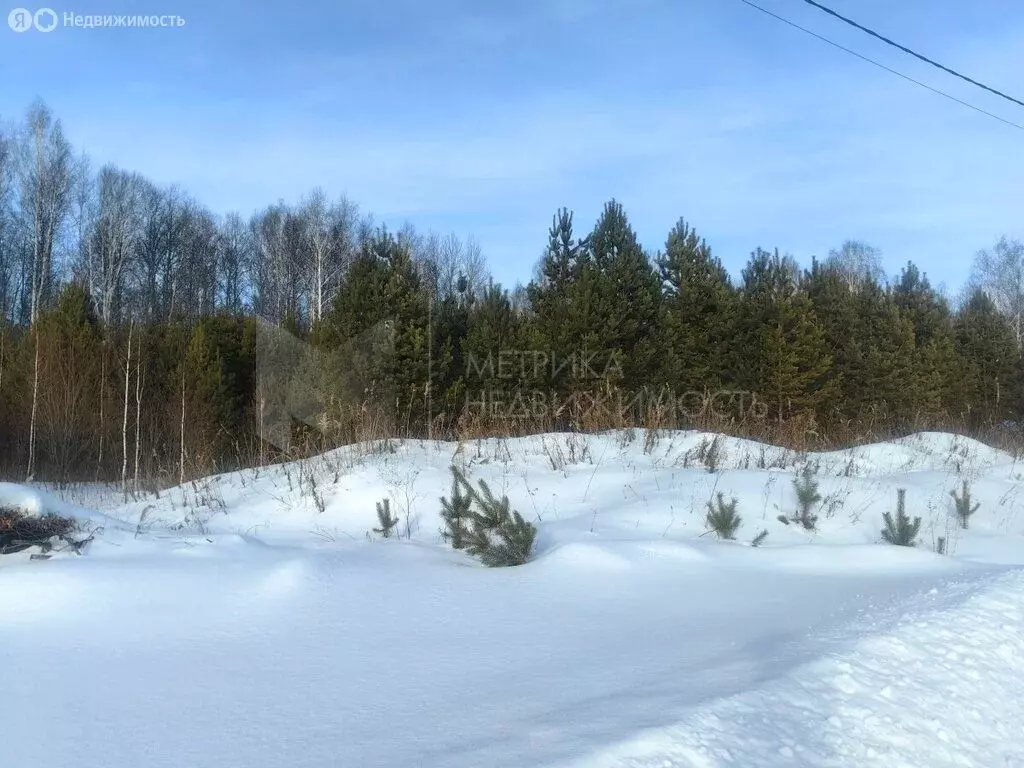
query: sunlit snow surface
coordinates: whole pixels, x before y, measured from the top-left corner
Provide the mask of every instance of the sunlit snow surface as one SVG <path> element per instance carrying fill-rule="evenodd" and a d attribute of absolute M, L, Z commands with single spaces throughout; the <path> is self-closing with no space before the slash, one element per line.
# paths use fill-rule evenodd
<path fill-rule="evenodd" d="M 740 440 L 720 439 L 715 472 L 705 466 L 710 434 L 637 432 L 453 444 L 412 442 L 348 448 L 308 462 L 220 476 L 124 504 L 119 490 L 90 485 L 57 491 L 0 484 L 0 503 L 79 516 L 98 535 L 85 553 L 32 562 L 20 555 L 0 557 L 0 765 L 15 768 L 434 766 L 980 766 L 1024 766 L 1024 467 L 1008 456 L 963 438 L 933 433 L 849 451 L 807 456 Z M 453 462 L 506 495 L 539 529 L 536 560 L 518 569 L 486 569 L 440 543 L 439 497 L 449 492 Z M 775 520 L 796 507 L 792 479 L 808 460 L 817 463 L 823 500 L 817 534 Z M 907 488 L 907 511 L 924 519 L 917 550 L 879 544 L 883 512 L 895 508 L 896 488 Z M 737 498 L 744 523 L 734 543 L 705 534 L 705 502 L 719 491 Z M 949 491 L 969 479 L 980 509 L 965 532 L 956 523 Z M 377 526 L 374 503 L 386 496 L 401 520 L 402 539 L 383 541 L 366 533 Z M 939 536 L 947 538 L 949 557 L 932 552 Z M 758 549 L 748 544 L 764 528 L 770 535 Z"/>

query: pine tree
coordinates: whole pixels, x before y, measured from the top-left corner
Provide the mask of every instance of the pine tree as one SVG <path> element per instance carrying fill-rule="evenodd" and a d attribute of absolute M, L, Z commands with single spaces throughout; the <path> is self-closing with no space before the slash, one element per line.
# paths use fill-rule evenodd
<path fill-rule="evenodd" d="M 450 498 L 441 497 L 442 510 L 441 515 L 444 525 L 441 537 L 457 550 L 462 550 L 466 548 L 468 543 L 473 498 L 471 494 L 463 492 L 465 477 L 454 465 L 451 469 L 453 476 L 452 488 Z"/>
<path fill-rule="evenodd" d="M 815 258 L 803 277 L 803 285 L 816 315 L 819 319 L 826 346 L 833 358 L 833 365 L 827 377 L 835 395 L 832 401 L 824 404 L 825 415 L 834 418 L 848 418 L 857 414 L 853 404 L 862 395 L 851 382 L 848 373 L 856 356 L 855 341 L 853 331 L 856 327 L 857 311 L 855 304 L 856 291 L 860 281 L 851 286 L 847 271 L 832 263 L 822 263 Z"/>
<path fill-rule="evenodd" d="M 965 385 L 965 361 L 958 349 L 950 320 L 948 327 L 940 328 L 929 341 L 916 350 L 914 363 L 915 371 L 914 389 L 916 410 L 926 417 L 933 428 L 944 428 L 953 423 L 962 415 L 966 400 Z"/>
<path fill-rule="evenodd" d="M 900 276 L 893 287 L 893 298 L 898 308 L 912 323 L 917 344 L 921 347 L 933 340 L 937 335 L 950 326 L 951 314 L 947 301 L 931 285 L 926 274 L 921 273 L 913 262 L 908 262 L 901 272 Z"/>
<path fill-rule="evenodd" d="M 664 253 L 658 257 L 657 262 L 663 293 L 663 309 L 660 378 L 676 394 L 713 391 L 721 387 L 735 363 L 729 357 L 731 336 L 736 318 L 736 302 L 728 274 L 705 241 L 681 218 L 668 235 Z"/>
<path fill-rule="evenodd" d="M 102 329 L 85 288 L 72 284 L 62 291 L 53 307 L 39 312 L 34 337 L 39 347 L 38 433 L 40 449 L 37 464 L 37 476 L 49 475 L 60 484 L 70 481 L 75 473 L 81 480 L 86 459 L 95 445 L 91 439 L 99 427 L 96 410 L 97 404 L 95 394 L 99 388 L 101 371 L 99 366 L 102 344 Z"/>
<path fill-rule="evenodd" d="M 596 276 L 587 239 L 577 238 L 574 232 L 573 213 L 561 208 L 553 218 L 547 249 L 539 265 L 537 278 L 526 288 L 533 316 L 528 335 L 533 336 L 528 347 L 554 362 L 545 368 L 542 387 L 566 396 L 579 384 L 572 380 L 572 366 L 562 364 L 578 355 L 586 355 L 598 350 Z"/>
<path fill-rule="evenodd" d="M 876 283 L 868 282 L 863 285 L 854 299 L 856 319 L 848 332 L 852 339 L 850 357 L 845 375 L 851 400 L 856 404 L 858 416 L 870 411 L 876 419 L 890 424 L 914 411 L 914 371 L 915 342 L 913 325 L 899 310 L 891 296 Z"/>
<path fill-rule="evenodd" d="M 963 529 L 968 529 L 970 518 L 976 513 L 980 506 L 980 503 L 972 503 L 971 491 L 968 483 L 965 479 L 962 483 L 962 492 L 958 495 L 955 489 L 949 492 L 955 503 L 955 509 Z"/>
<path fill-rule="evenodd" d="M 921 517 L 915 517 L 912 521 L 905 511 L 905 503 L 906 489 L 898 489 L 898 498 L 897 509 L 895 518 L 891 512 L 885 512 L 883 518 L 886 526 L 881 532 L 883 539 L 887 542 L 894 545 L 909 547 L 915 546 L 921 525 Z"/>
<path fill-rule="evenodd" d="M 496 498 L 482 479 L 478 481 L 479 489 L 473 487 L 462 472 L 453 466 L 452 470 L 455 484 L 459 485 L 465 498 L 457 497 L 454 489 L 452 502 L 442 499 L 444 519 L 455 521 L 455 525 L 449 525 L 449 534 L 454 546 L 457 536 L 466 552 L 479 558 L 483 564 L 489 567 L 507 567 L 525 564 L 530 559 L 536 535 L 536 528 L 511 507 L 507 497 Z M 465 497 L 470 501 L 467 525 L 457 534 L 463 518 L 461 514 L 466 508 Z"/>
<path fill-rule="evenodd" d="M 811 531 L 815 530 L 818 517 L 814 512 L 815 507 L 821 502 L 823 498 L 819 492 L 819 484 L 815 475 L 815 468 L 808 462 L 803 468 L 798 476 L 794 477 L 792 482 L 797 496 L 798 507 L 791 520 L 802 525 L 804 529 Z M 783 516 L 783 522 L 791 522 Z"/>
<path fill-rule="evenodd" d="M 737 512 L 738 500 L 734 498 L 729 502 L 725 502 L 724 492 L 718 492 L 716 502 L 708 501 L 707 506 L 706 524 L 720 539 L 733 540 L 742 523 L 742 519 Z"/>
<path fill-rule="evenodd" d="M 518 511 L 512 510 L 496 531 L 499 537 L 497 542 L 492 542 L 488 547 L 477 552 L 483 564 L 489 567 L 506 567 L 524 565 L 531 557 L 536 535 L 536 528 L 524 519 Z"/>
<path fill-rule="evenodd" d="M 206 474 L 215 471 L 217 458 L 223 448 L 224 433 L 221 428 L 221 418 L 225 410 L 225 383 L 221 360 L 208 335 L 206 327 L 200 323 L 193 331 L 176 377 L 180 385 L 172 410 L 180 413 L 180 433 L 178 437 L 182 458 L 179 475 L 191 472 Z"/>
<path fill-rule="evenodd" d="M 531 287 L 531 299 L 536 309 L 554 309 L 555 307 L 541 307 L 546 302 L 556 302 L 560 298 L 565 298 L 571 285 L 579 275 L 579 270 L 589 259 L 586 242 L 577 238 L 574 233 L 573 213 L 562 207 L 553 217 L 549 235 L 548 247 L 540 266 L 540 280 Z"/>
<path fill-rule="evenodd" d="M 518 393 L 547 389 L 547 373 L 551 367 L 543 356 L 524 355 L 510 371 L 504 364 L 510 350 L 514 352 L 529 349 L 529 343 L 524 338 L 524 322 L 514 311 L 508 291 L 492 283 L 483 292 L 482 298 L 471 307 L 467 323 L 467 333 L 462 341 L 461 358 L 463 362 L 462 376 L 468 417 L 497 413 L 498 417 L 514 418 L 528 415 L 515 405 Z M 501 402 L 500 411 L 497 402 Z"/>
<path fill-rule="evenodd" d="M 321 344 L 334 352 L 331 374 L 335 381 L 335 391 L 357 406 L 371 404 L 384 410 L 394 425 L 425 425 L 427 382 L 432 356 L 428 352 L 428 295 L 407 246 L 383 228 L 366 239 L 358 256 L 351 265 L 319 332 Z"/>
<path fill-rule="evenodd" d="M 819 413 L 835 390 L 831 356 L 826 345 L 824 330 L 817 317 L 810 299 L 797 283 L 798 270 L 792 259 L 758 249 L 743 274 L 741 317 L 737 339 L 747 357 L 740 379 L 746 388 L 767 405 L 769 415 L 780 423 L 789 415 Z"/>
<path fill-rule="evenodd" d="M 953 320 L 948 303 L 942 295 L 932 287 L 926 275 L 922 274 L 912 262 L 908 262 L 893 289 L 893 298 L 901 314 L 913 327 L 915 346 L 913 361 L 914 375 L 912 385 L 914 411 L 932 424 L 942 425 L 949 415 L 956 413 L 963 403 L 963 395 L 960 391 L 963 378 L 962 361 L 957 352 L 953 330 Z"/>
<path fill-rule="evenodd" d="M 650 259 L 641 246 L 621 204 L 613 200 L 607 203 L 588 240 L 595 272 L 596 294 L 596 330 L 602 353 L 617 356 L 621 361 L 621 381 L 617 385 L 629 392 L 638 392 L 652 381 L 657 365 L 658 350 L 656 342 L 661 315 L 659 278 Z"/>
<path fill-rule="evenodd" d="M 399 522 L 398 518 L 392 514 L 390 507 L 390 500 L 386 498 L 381 501 L 376 503 L 376 511 L 379 524 L 379 528 L 375 528 L 372 530 L 383 538 L 391 538 Z"/>
<path fill-rule="evenodd" d="M 964 372 L 964 387 L 970 422 L 974 426 L 997 424 L 1020 414 L 1023 380 L 1021 358 L 1012 326 L 983 291 L 975 290 L 957 316 L 955 324 L 957 346 L 965 361 Z"/>

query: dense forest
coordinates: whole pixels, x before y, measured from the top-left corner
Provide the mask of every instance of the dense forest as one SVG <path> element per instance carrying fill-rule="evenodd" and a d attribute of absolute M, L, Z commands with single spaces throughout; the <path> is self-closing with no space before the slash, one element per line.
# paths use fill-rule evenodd
<path fill-rule="evenodd" d="M 680 218 L 657 253 L 645 252 L 620 203 L 608 201 L 593 228 L 581 230 L 568 210 L 555 211 L 546 243 L 539 230 L 536 273 L 529 285 L 506 289 L 490 280 L 480 248 L 472 240 L 380 226 L 348 199 L 331 200 L 319 189 L 295 205 L 278 202 L 249 216 L 214 214 L 179 188 L 161 188 L 135 173 L 108 165 L 96 170 L 73 149 L 48 107 L 38 102 L 0 135 L 0 475 L 60 482 L 103 479 L 145 488 L 357 441 L 407 436 L 457 439 L 558 430 L 701 427 L 792 445 L 826 447 L 929 429 L 956 430 L 992 440 L 1018 435 L 1024 401 L 1021 316 L 1024 311 L 1024 246 L 1006 238 L 976 256 L 972 283 L 955 297 L 945 295 L 911 262 L 896 276 L 885 275 L 876 250 L 854 239 L 802 265 L 778 248 L 756 249 L 738 276 L 731 276 L 695 228 Z"/>

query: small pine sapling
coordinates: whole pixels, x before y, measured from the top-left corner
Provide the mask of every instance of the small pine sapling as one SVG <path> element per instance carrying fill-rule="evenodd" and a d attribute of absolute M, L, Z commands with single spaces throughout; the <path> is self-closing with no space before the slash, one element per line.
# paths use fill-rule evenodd
<path fill-rule="evenodd" d="M 758 534 L 754 538 L 751 542 L 751 547 L 759 547 L 765 540 L 769 534 L 768 530 L 764 529 Z"/>
<path fill-rule="evenodd" d="M 529 561 L 537 530 L 516 511 L 512 510 L 509 516 L 503 519 L 501 527 L 496 529 L 497 541 L 491 541 L 487 547 L 476 552 L 482 563 L 489 567 L 505 567 L 522 565 Z"/>
<path fill-rule="evenodd" d="M 912 521 L 905 511 L 905 503 L 906 489 L 898 489 L 898 499 L 896 517 L 890 512 L 884 513 L 883 518 L 886 526 L 881 532 L 883 539 L 887 542 L 894 545 L 910 547 L 914 546 L 921 527 L 921 517 L 915 517 Z"/>
<path fill-rule="evenodd" d="M 733 540 L 742 522 L 741 518 L 737 512 L 738 500 L 733 498 L 731 502 L 725 502 L 724 493 L 718 492 L 716 502 L 708 501 L 707 506 L 708 510 L 706 520 L 708 526 L 720 539 Z"/>
<path fill-rule="evenodd" d="M 963 529 L 968 529 L 970 517 L 974 515 L 980 506 L 980 503 L 972 503 L 971 491 L 968 482 L 964 480 L 962 486 L 962 492 L 959 496 L 955 489 L 949 492 L 955 503 L 955 509 Z"/>
<path fill-rule="evenodd" d="M 815 531 L 818 516 L 813 513 L 815 506 L 821 502 L 823 498 L 818 490 L 818 483 L 812 466 L 809 462 L 804 467 L 800 474 L 793 478 L 793 485 L 797 495 L 798 509 L 793 515 L 792 522 L 800 523 L 805 530 Z"/>
<path fill-rule="evenodd" d="M 442 535 L 443 540 L 451 544 L 454 549 L 461 550 L 466 548 L 468 537 L 468 527 L 472 513 L 471 509 L 473 500 L 471 495 L 463 492 L 463 487 L 466 483 L 465 476 L 456 467 L 452 466 L 453 480 L 450 500 L 444 497 L 441 498 L 442 509 L 441 516 L 445 526 Z"/>
<path fill-rule="evenodd" d="M 446 521 L 448 539 L 457 547 L 478 558 L 488 567 L 505 567 L 522 565 L 530 560 L 537 532 L 536 528 L 511 507 L 508 497 L 496 498 L 483 480 L 478 481 L 479 490 L 473 487 L 463 474 L 457 468 L 452 467 L 454 479 L 452 498 L 450 502 L 442 498 L 443 506 L 442 515 Z"/>
<path fill-rule="evenodd" d="M 398 518 L 392 514 L 390 507 L 390 500 L 385 498 L 381 502 L 377 502 L 376 507 L 377 515 L 380 527 L 372 530 L 383 538 L 391 538 L 399 522 Z"/>
<path fill-rule="evenodd" d="M 484 480 L 478 480 L 479 491 L 474 490 L 465 482 L 480 510 L 474 511 L 471 520 L 472 530 L 468 552 L 476 556 L 488 567 L 505 567 L 525 564 L 530 558 L 536 534 L 536 528 L 522 518 L 519 513 L 511 509 L 509 500 L 505 495 L 499 499 L 495 498 Z"/>
<path fill-rule="evenodd" d="M 709 474 L 713 474 L 718 470 L 721 458 L 720 438 L 716 435 L 709 444 L 702 444 L 702 456 L 706 469 Z"/>

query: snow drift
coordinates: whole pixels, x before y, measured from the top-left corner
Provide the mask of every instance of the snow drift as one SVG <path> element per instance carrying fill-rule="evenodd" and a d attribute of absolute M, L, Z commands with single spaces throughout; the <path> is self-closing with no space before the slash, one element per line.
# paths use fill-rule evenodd
<path fill-rule="evenodd" d="M 109 489 L 85 485 L 50 501 L 113 521 L 85 557 L 65 556 L 42 563 L 0 561 L 0 644 L 6 659 L 0 717 L 5 765 L 114 767 L 440 766 L 989 766 L 1024 764 L 1024 614 L 1024 518 L 1019 514 L 1024 471 L 1012 457 L 957 436 L 929 434 L 838 453 L 807 455 L 704 433 L 561 435 L 455 444 L 412 442 L 347 448 L 306 462 L 216 476 L 125 504 Z M 522 568 L 489 569 L 442 544 L 438 497 L 449 494 L 452 463 L 485 480 L 539 528 L 535 558 Z M 794 507 L 792 478 L 811 461 L 823 495 L 815 533 L 776 520 Z M 916 549 L 880 544 L 881 513 L 894 508 L 897 488 L 907 488 L 908 511 L 924 520 Z M 736 498 L 743 521 L 736 542 L 717 542 L 704 525 L 705 502 L 719 491 Z M 948 492 L 967 479 L 980 506 L 967 531 L 959 527 Z M 374 503 L 386 497 L 400 518 L 400 540 L 376 539 Z M 947 556 L 932 551 L 939 535 L 948 540 Z M 748 543 L 763 528 L 770 534 L 760 548 Z M 37 493 L 0 485 L 0 494 Z"/>

